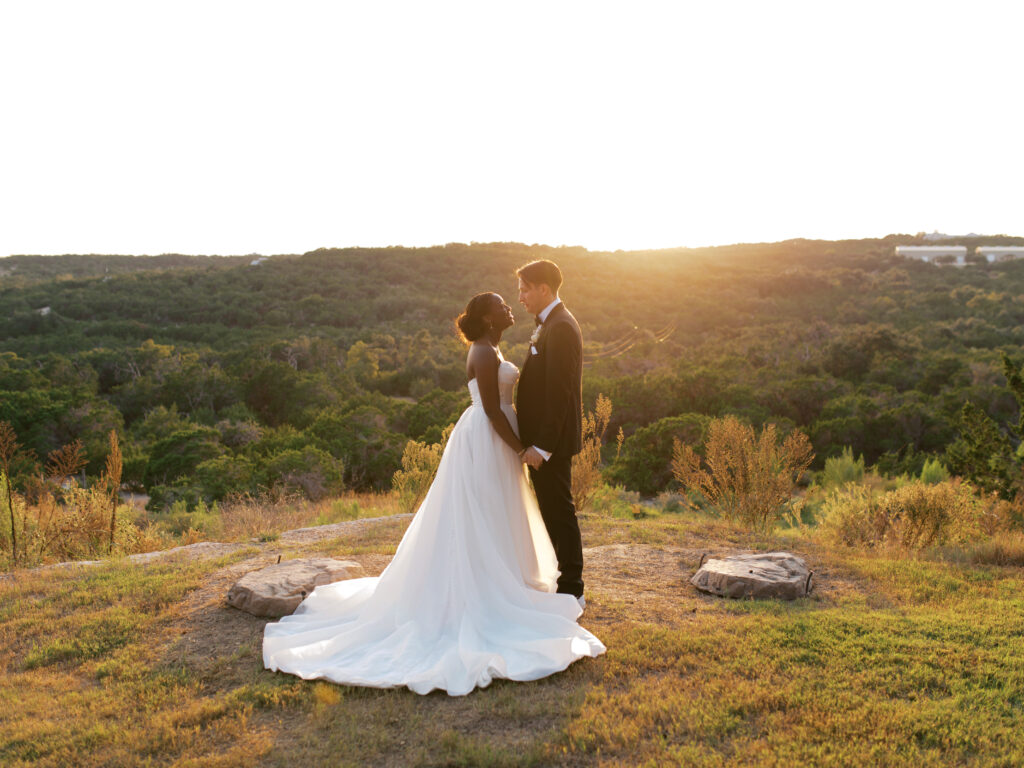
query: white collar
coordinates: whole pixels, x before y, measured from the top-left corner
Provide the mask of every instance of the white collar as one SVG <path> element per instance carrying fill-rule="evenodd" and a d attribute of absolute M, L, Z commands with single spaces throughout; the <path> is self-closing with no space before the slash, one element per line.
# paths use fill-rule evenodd
<path fill-rule="evenodd" d="M 561 301 L 560 297 L 556 299 L 544 308 L 538 315 L 539 320 L 544 323 L 551 312 Z"/>

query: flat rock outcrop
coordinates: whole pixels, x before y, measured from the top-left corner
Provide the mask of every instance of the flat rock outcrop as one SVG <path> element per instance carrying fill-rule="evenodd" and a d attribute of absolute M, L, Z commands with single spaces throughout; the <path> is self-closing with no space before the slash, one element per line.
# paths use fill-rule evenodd
<path fill-rule="evenodd" d="M 278 618 L 292 613 L 306 596 L 317 586 L 361 575 L 362 568 L 358 563 L 330 558 L 308 558 L 289 560 L 271 565 L 245 575 L 232 586 L 227 595 L 227 604 L 256 616 Z"/>
<path fill-rule="evenodd" d="M 696 574 L 691 578 L 691 583 L 699 590 L 722 597 L 741 598 L 776 598 L 790 600 L 806 596 L 811 588 L 811 574 L 803 559 L 787 552 L 771 552 L 709 559 L 703 562 Z"/>

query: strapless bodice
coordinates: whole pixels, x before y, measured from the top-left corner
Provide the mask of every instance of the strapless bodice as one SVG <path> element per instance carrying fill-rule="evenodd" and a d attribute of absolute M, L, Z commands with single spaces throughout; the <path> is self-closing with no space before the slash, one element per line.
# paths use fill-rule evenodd
<path fill-rule="evenodd" d="M 514 405 L 514 389 L 519 377 L 519 370 L 517 366 L 503 359 L 499 364 L 498 371 L 498 384 L 500 405 Z M 469 381 L 468 385 L 473 404 L 478 406 L 482 405 L 478 383 L 475 378 Z"/>

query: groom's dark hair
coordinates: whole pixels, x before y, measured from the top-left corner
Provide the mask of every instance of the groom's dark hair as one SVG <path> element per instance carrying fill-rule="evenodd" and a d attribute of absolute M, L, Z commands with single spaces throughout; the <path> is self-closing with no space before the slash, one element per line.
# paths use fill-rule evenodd
<path fill-rule="evenodd" d="M 523 281 L 532 285 L 547 284 L 556 295 L 562 283 L 562 275 L 560 269 L 554 262 L 547 260 L 538 260 L 529 263 L 519 268 L 516 273 Z"/>

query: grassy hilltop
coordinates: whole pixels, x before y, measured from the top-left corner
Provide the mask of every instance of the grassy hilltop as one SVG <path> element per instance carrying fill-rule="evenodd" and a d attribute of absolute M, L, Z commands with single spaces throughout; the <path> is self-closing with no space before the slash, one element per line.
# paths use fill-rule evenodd
<path fill-rule="evenodd" d="M 261 261 L 237 258 L 16 257 L 0 265 L 0 476 L 0 543 L 9 571 L 0 581 L 0 762 L 14 766 L 235 766 L 362 765 L 1013 766 L 1024 764 L 1019 712 L 1024 691 L 1020 638 L 1024 633 L 1024 481 L 1022 477 L 1024 261 L 946 269 L 894 257 L 895 236 L 880 240 L 783 243 L 629 253 L 498 243 L 418 249 L 329 249 Z M 465 407 L 464 350 L 452 333 L 452 319 L 475 291 L 495 289 L 514 301 L 514 268 L 533 258 L 553 258 L 567 275 L 563 294 L 585 334 L 584 409 L 606 425 L 604 445 L 592 434 L 578 469 L 589 603 L 582 622 L 607 644 L 609 653 L 532 684 L 503 682 L 461 698 L 310 683 L 262 670 L 260 640 L 264 622 L 225 606 L 226 589 L 243 573 L 284 558 L 330 553 L 378 574 L 390 558 L 437 460 L 444 431 Z M 813 593 L 792 603 L 731 601 L 702 596 L 687 583 L 703 554 L 768 549 L 797 551 L 815 572 Z M 221 541 L 209 557 L 158 554 L 146 565 L 123 555 L 202 541 Z M 504 341 L 506 357 L 521 360 L 532 325 L 520 310 Z M 148 512 L 118 502 L 118 483 L 150 496 Z M 297 527 L 340 522 L 316 542 L 284 533 Z M 23 565 L 102 557 L 98 565 L 27 570 Z M 82 466 L 87 488 L 66 481 Z"/>
<path fill-rule="evenodd" d="M 970 547 L 917 558 L 828 547 L 803 536 L 755 535 L 706 515 L 650 511 L 642 520 L 613 505 L 583 515 L 588 608 L 581 622 L 608 644 L 608 654 L 536 683 L 497 682 L 462 698 L 311 683 L 262 670 L 260 643 L 263 621 L 225 606 L 224 595 L 241 573 L 285 557 L 326 554 L 363 563 L 368 574 L 379 572 L 402 534 L 407 518 L 313 545 L 254 544 L 220 559 L 135 565 L 117 561 L 88 570 L 50 570 L 0 582 L 0 763 L 11 766 L 285 766 L 450 765 L 477 766 L 690 766 L 1012 766 L 1024 763 L 1024 737 L 1018 724 L 1024 681 L 1018 641 L 1024 631 L 1024 578 L 1021 568 L 980 564 Z M 703 597 L 686 583 L 702 553 L 748 548 L 791 548 L 807 557 L 817 585 L 811 596 L 792 603 L 732 601 Z"/>

